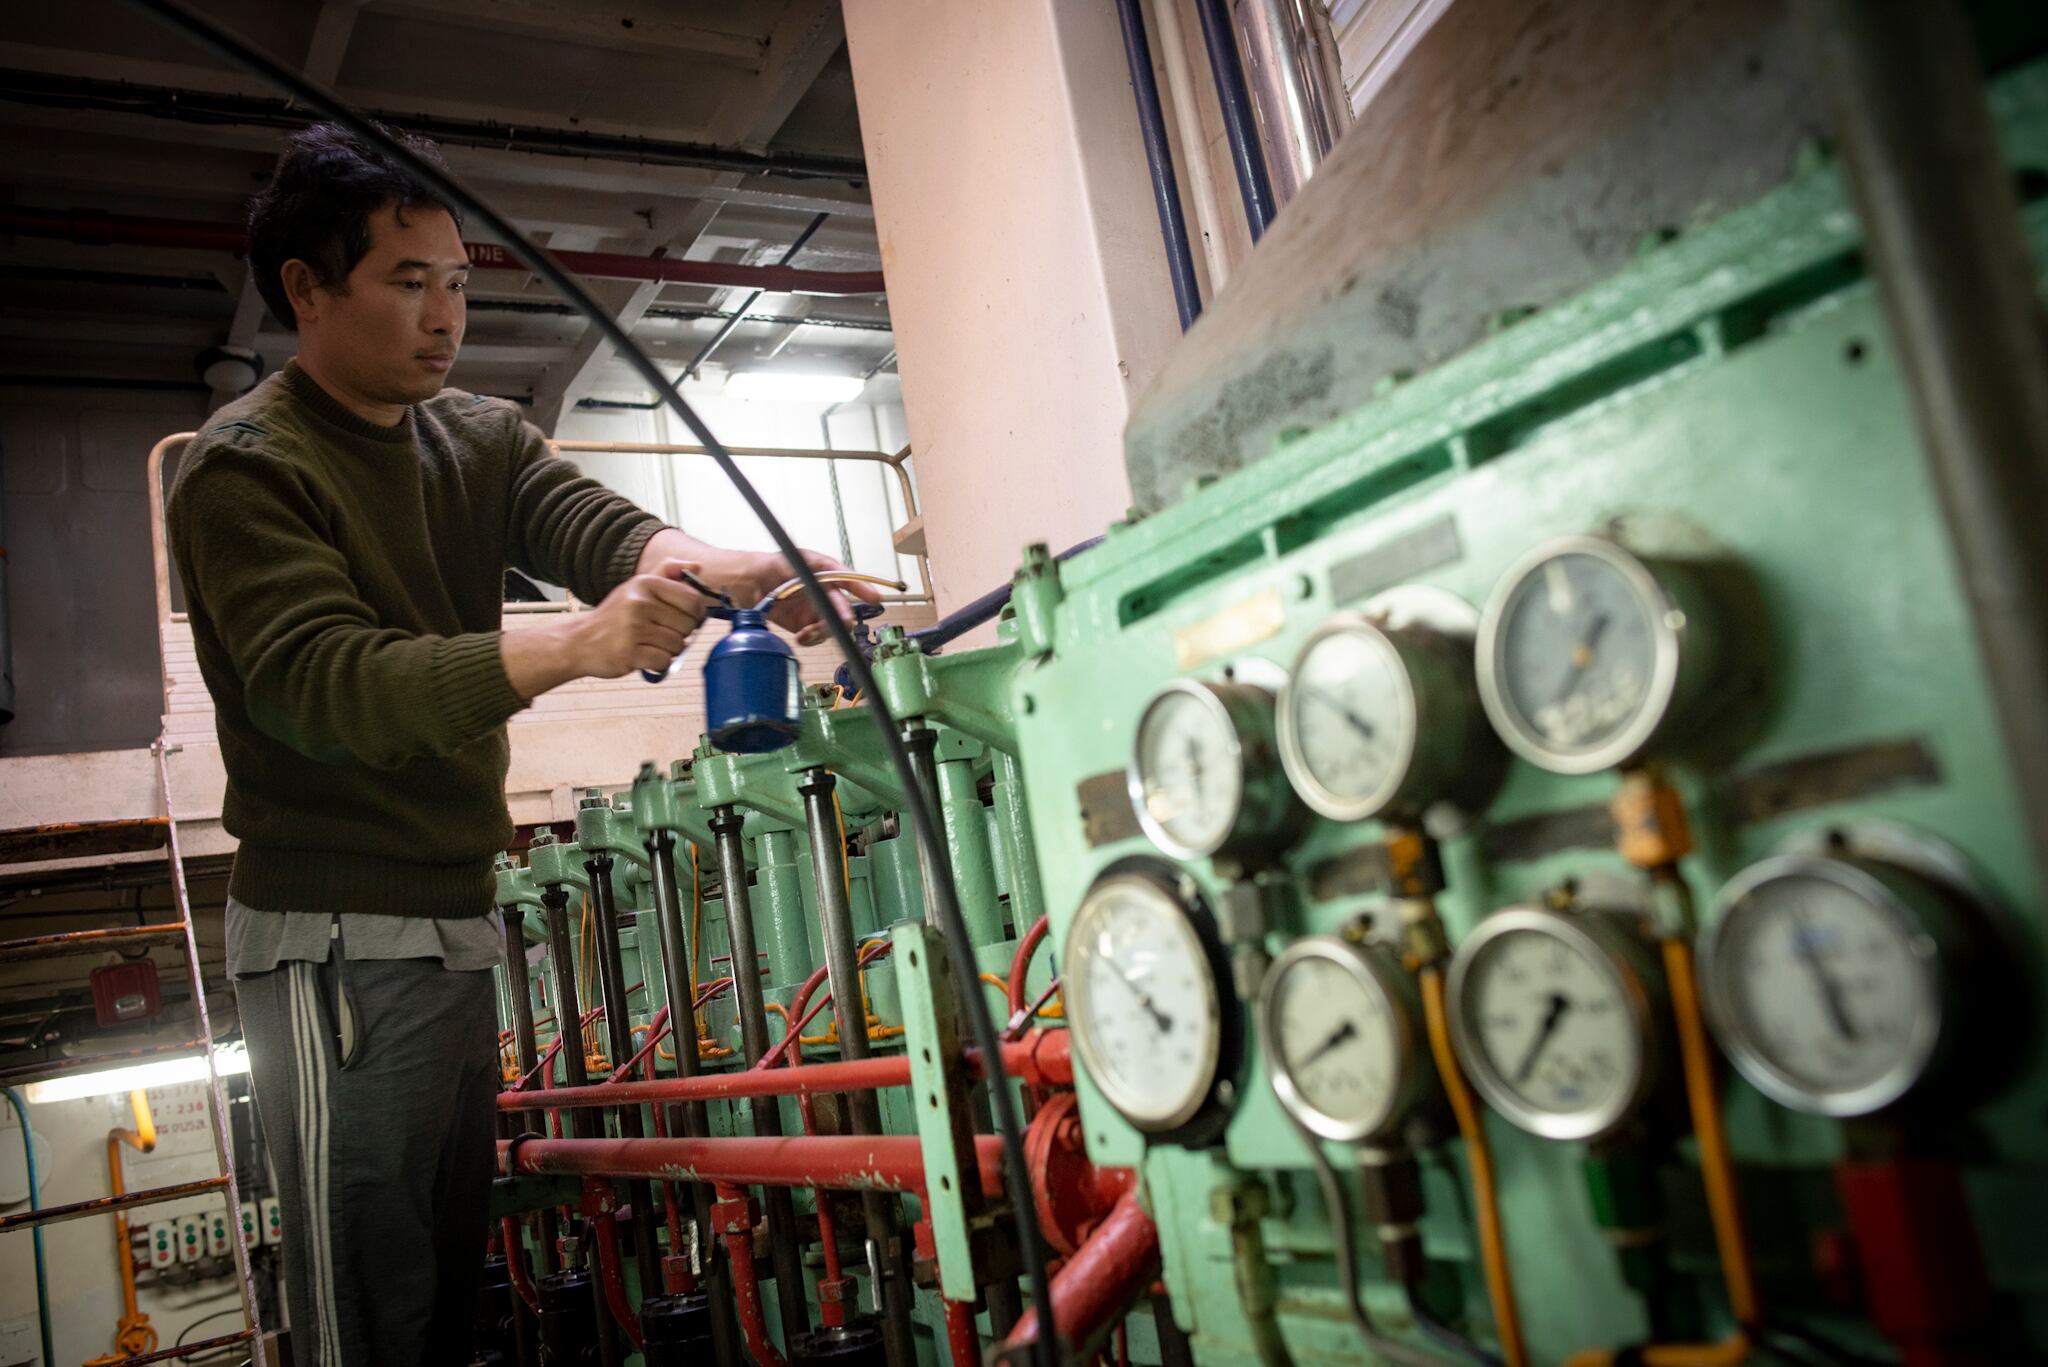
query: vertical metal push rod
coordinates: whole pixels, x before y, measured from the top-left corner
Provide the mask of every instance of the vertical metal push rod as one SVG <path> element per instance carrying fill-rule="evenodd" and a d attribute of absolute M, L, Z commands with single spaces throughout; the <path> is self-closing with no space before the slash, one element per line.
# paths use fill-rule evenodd
<path fill-rule="evenodd" d="M 524 909 L 516 904 L 501 909 L 503 939 L 502 948 L 510 1014 L 520 1077 L 531 1077 L 538 1065 L 536 1033 L 525 951 Z M 556 1271 L 556 1214 L 551 1207 L 537 1212 L 538 1265 L 541 1276 Z M 543 1135 L 548 1130 L 544 1108 L 525 1113 L 534 1129 Z M 508 1259 L 516 1255 L 518 1250 L 507 1249 Z"/>
<path fill-rule="evenodd" d="M 933 729 L 914 721 L 905 725 L 900 733 L 918 783 L 918 792 L 927 812 L 933 816 L 933 831 L 944 833 L 938 821 L 940 809 L 936 799 L 938 788 L 936 753 L 937 736 Z M 937 901 L 934 883 L 935 871 L 920 849 L 918 863 L 920 872 L 926 925 L 945 933 L 938 921 Z"/>
<path fill-rule="evenodd" d="M 697 1042 L 699 1033 L 690 967 L 699 948 L 687 939 L 681 910 L 674 834 L 658 830 L 647 844 L 655 898 L 657 927 L 671 1032 L 679 1075 L 688 1079 L 701 1073 Z M 705 1291 L 709 1294 L 715 1357 L 721 1367 L 737 1367 L 739 1338 L 732 1297 L 727 1290 L 726 1271 L 717 1254 L 719 1241 L 712 1237 L 711 1208 L 713 1194 L 709 1184 L 693 1183 L 688 1186 Z M 679 1132 L 691 1138 L 706 1138 L 710 1133 L 707 1114 L 701 1102 L 672 1108 L 671 1133 Z"/>
<path fill-rule="evenodd" d="M 611 878 L 614 861 L 610 854 L 599 850 L 584 864 L 590 880 L 600 988 L 604 1006 L 608 1059 L 614 1068 L 632 1057 L 634 1049 L 614 891 Z M 659 1293 L 662 1285 L 657 1237 L 660 1203 L 651 1181 L 620 1181 L 618 1188 L 631 1207 L 633 1236 L 642 1297 Z M 643 1117 L 639 1105 L 622 1106 L 616 1111 L 621 1138 L 632 1139 L 646 1137 Z"/>
<path fill-rule="evenodd" d="M 1262 236 L 1276 209 L 1255 117 L 1225 0 L 1194 0 L 1197 10 L 1251 238 L 1255 244 Z"/>
<path fill-rule="evenodd" d="M 829 771 L 815 768 L 798 787 L 804 801 L 827 970 L 842 1059 L 865 1060 L 870 1054 L 849 891 L 840 855 L 843 850 L 833 800 L 836 781 Z M 890 1367 L 915 1367 L 917 1356 L 911 1328 L 911 1293 L 898 1242 L 895 1202 L 881 1193 L 865 1192 L 861 1200 L 869 1237 L 878 1247 L 881 1267 L 880 1289 L 885 1347 Z M 881 1134 L 879 1110 L 873 1093 L 862 1091 L 847 1095 L 847 1113 L 855 1134 Z"/>
<path fill-rule="evenodd" d="M 581 1004 L 577 994 L 575 966 L 565 890 L 558 883 L 543 887 L 542 900 L 547 916 L 552 991 L 566 1082 L 570 1087 L 589 1084 L 582 1043 Z M 588 1278 L 592 1290 L 601 1367 L 617 1367 L 621 1361 L 616 1326 L 603 1291 L 603 1277 L 592 1271 Z M 574 1138 L 599 1138 L 597 1112 L 578 1110 L 570 1112 L 569 1121 Z"/>
<path fill-rule="evenodd" d="M 1186 332 L 1201 311 L 1201 299 L 1165 119 L 1160 100 L 1140 0 L 1117 0 L 1119 19 L 1162 236 L 1181 329 Z"/>
<path fill-rule="evenodd" d="M 1965 7 L 1914 0 L 1807 0 L 1838 136 L 1891 333 L 1910 392 L 2017 786 L 2038 873 L 2048 870 L 2048 617 L 2048 540 L 2039 533 L 2042 510 L 2048 507 L 2048 329 L 2037 289 L 2038 275 L 1986 98 L 1982 70 Z"/>
<path fill-rule="evenodd" d="M 768 1052 L 770 1044 L 751 910 L 741 816 L 730 806 L 717 809 L 710 824 L 717 850 L 744 1061 L 750 1067 Z M 771 1240 L 771 1254 L 786 1342 L 792 1342 L 809 1329 L 792 1192 L 787 1188 L 766 1188 L 762 1197 Z M 763 1136 L 783 1135 L 779 1099 L 758 1097 L 749 1103 L 756 1134 Z"/>

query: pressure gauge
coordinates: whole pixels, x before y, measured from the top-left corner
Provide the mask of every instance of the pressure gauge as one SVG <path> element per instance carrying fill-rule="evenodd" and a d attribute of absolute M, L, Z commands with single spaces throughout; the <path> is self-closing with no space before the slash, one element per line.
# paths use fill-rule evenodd
<path fill-rule="evenodd" d="M 1282 764 L 1298 796 L 1314 811 L 1335 821 L 1354 821 L 1386 813 L 1411 814 L 1452 792 L 1484 739 L 1472 685 L 1469 645 L 1420 626 L 1384 628 L 1362 614 L 1342 613 L 1323 624 L 1304 642 L 1279 701 L 1278 740 Z"/>
<path fill-rule="evenodd" d="M 1260 1030 L 1275 1090 L 1281 1104 L 1316 1136 L 1342 1142 L 1361 1142 L 1387 1136 L 1407 1115 L 1424 1077 L 1414 982 L 1383 945 L 1357 945 L 1341 938 L 1317 936 L 1297 941 L 1275 960 L 1265 976 L 1260 1003 Z"/>
<path fill-rule="evenodd" d="M 1862 1116 L 1898 1101 L 1926 1077 L 1949 1039 L 1956 1004 L 1944 989 L 1953 969 L 1952 896 L 1928 878 L 1876 860 L 1801 854 L 1769 858 L 1738 875 L 1719 896 L 1717 917 L 1700 945 L 1708 1015 L 1723 1048 L 1744 1076 L 1764 1094 L 1795 1110 L 1838 1117 Z"/>
<path fill-rule="evenodd" d="M 1680 569 L 1655 568 L 1603 537 L 1577 536 L 1538 546 L 1509 568 L 1483 611 L 1477 639 L 1477 674 L 1481 699 L 1495 729 L 1511 749 L 1540 768 L 1567 775 L 1596 772 L 1635 759 L 1675 721 L 1712 665 L 1699 594 Z"/>
<path fill-rule="evenodd" d="M 1228 1092 L 1238 1063 L 1241 1031 L 1220 987 L 1225 963 L 1212 919 L 1188 878 L 1149 859 L 1115 864 L 1089 888 L 1067 932 L 1061 977 L 1073 1039 L 1091 1082 L 1132 1126 L 1153 1136 L 1189 1141 L 1203 1136 L 1208 1120 L 1227 1119 Z"/>
<path fill-rule="evenodd" d="M 1459 946 L 1446 981 L 1452 1039 L 1467 1075 L 1492 1107 L 1518 1127 L 1545 1138 L 1584 1141 L 1609 1135 L 1631 1118 L 1652 1090 L 1661 1061 L 1661 1030 L 1656 1005 L 1663 995 L 1653 960 L 1639 938 L 1601 912 L 1564 913 L 1519 906 L 1490 915 Z"/>
<path fill-rule="evenodd" d="M 1293 800 L 1276 759 L 1273 732 L 1273 696 L 1266 689 L 1246 684 L 1176 679 L 1155 693 L 1141 714 L 1127 776 L 1128 793 L 1140 826 L 1160 850 L 1179 860 L 1211 856 L 1242 857 L 1271 851 L 1294 824 Z"/>

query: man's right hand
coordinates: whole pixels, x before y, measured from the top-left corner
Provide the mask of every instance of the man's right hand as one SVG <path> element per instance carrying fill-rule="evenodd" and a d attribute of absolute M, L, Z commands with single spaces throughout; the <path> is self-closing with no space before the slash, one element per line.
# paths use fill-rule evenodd
<path fill-rule="evenodd" d="M 697 569 L 678 560 L 663 563 L 654 574 L 635 575 L 614 588 L 594 610 L 568 616 L 541 627 L 506 633 L 501 637 L 501 654 L 512 689 L 528 701 L 578 677 L 618 678 L 637 670 L 666 671 L 706 615 L 707 600 L 674 577 L 678 569 Z"/>

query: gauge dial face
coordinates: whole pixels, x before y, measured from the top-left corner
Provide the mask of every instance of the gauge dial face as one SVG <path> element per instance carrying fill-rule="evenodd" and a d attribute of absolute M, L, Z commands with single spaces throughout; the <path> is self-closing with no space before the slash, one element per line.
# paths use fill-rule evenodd
<path fill-rule="evenodd" d="M 1072 1025 L 1092 1082 L 1132 1125 L 1151 1132 L 1177 1128 L 1197 1113 L 1213 1087 L 1221 1055 L 1220 999 L 1210 959 L 1184 907 L 1156 881 L 1137 874 L 1115 874 L 1100 881 L 1086 897 L 1069 932 L 1063 975 Z"/>
<path fill-rule="evenodd" d="M 1495 1109 L 1522 1128 L 1555 1139 L 1585 1139 L 1608 1132 L 1630 1113 L 1643 1089 L 1646 1047 L 1640 995 L 1629 988 L 1631 972 L 1601 946 L 1553 913 L 1519 909 L 1497 915 L 1485 936 L 1471 939 L 1452 980 L 1461 1054 L 1472 1079 Z"/>
<path fill-rule="evenodd" d="M 1225 707 L 1199 683 L 1176 681 L 1155 695 L 1140 718 L 1130 776 L 1131 798 L 1142 827 L 1163 851 L 1177 858 L 1195 858 L 1214 852 L 1229 839 L 1242 807 L 1245 780 L 1242 748 Z"/>
<path fill-rule="evenodd" d="M 1498 732 L 1513 749 L 1541 767 L 1564 773 L 1590 772 L 1633 758 L 1663 721 L 1675 684 L 1683 616 L 1669 602 L 1648 569 L 1621 548 L 1595 538 L 1575 538 L 1525 561 L 1505 579 L 1482 621 L 1479 661 L 1482 697 Z"/>
<path fill-rule="evenodd" d="M 1865 1114 L 1895 1100 L 1919 1080 L 1939 1035 L 1941 1012 L 1934 944 L 1911 912 L 1881 880 L 1841 861 L 1792 857 L 1768 862 L 1731 885 L 1711 941 L 1709 999 L 1725 1048 L 1761 1090 L 1795 1109 L 1840 1116 Z"/>
<path fill-rule="evenodd" d="M 1396 647 L 1376 628 L 1362 620 L 1323 627 L 1302 649 L 1281 701 L 1280 730 L 1282 760 L 1297 793 L 1314 811 L 1336 820 L 1360 820 L 1375 814 L 1393 798 L 1406 776 L 1415 751 L 1417 716 L 1412 682 Z"/>
<path fill-rule="evenodd" d="M 1384 1131 L 1395 1119 L 1408 1087 L 1412 1036 L 1407 1015 L 1353 948 L 1339 941 L 1318 938 L 1299 941 L 1275 963 L 1267 978 L 1263 1033 L 1280 1101 L 1312 1131 L 1324 1138 L 1356 1142 Z"/>

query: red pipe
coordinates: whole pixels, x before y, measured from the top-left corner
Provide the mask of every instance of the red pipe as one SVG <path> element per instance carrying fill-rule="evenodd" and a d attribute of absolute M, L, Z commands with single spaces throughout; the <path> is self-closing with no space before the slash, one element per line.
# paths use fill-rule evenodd
<path fill-rule="evenodd" d="M 785 1367 L 784 1360 L 775 1348 L 769 1335 L 755 1261 L 752 1228 L 743 1222 L 736 1222 L 723 1233 L 732 1272 L 734 1301 L 744 1338 L 757 1367 Z M 720 1206 L 745 1205 L 744 1195 L 722 1185 L 718 1190 Z"/>
<path fill-rule="evenodd" d="M 1045 938 L 1049 929 L 1049 918 L 1042 914 L 1031 926 L 1020 941 L 1014 956 L 1008 979 L 1007 997 L 1011 1017 L 1013 1021 L 1026 1009 L 1027 1004 L 1025 996 L 1027 976 L 1032 957 L 1038 946 Z"/>
<path fill-rule="evenodd" d="M 1159 1237 L 1156 1225 L 1140 1204 L 1135 1188 L 1120 1198 L 1109 1214 L 1052 1279 L 1051 1288 L 1056 1335 L 1066 1346 L 1079 1347 L 1094 1342 L 1150 1285 L 1159 1268 Z M 1037 1307 L 1028 1308 L 1001 1349 L 1001 1356 L 1021 1362 L 1040 1334 Z"/>
<path fill-rule="evenodd" d="M 645 1352 L 641 1328 L 630 1304 L 625 1287 L 615 1220 L 613 1212 L 600 1206 L 593 1210 L 592 1219 L 597 1234 L 596 1245 L 597 1258 L 605 1300 L 613 1317 L 626 1333 L 636 1352 Z"/>
<path fill-rule="evenodd" d="M 624 254 L 559 251 L 548 254 L 569 273 L 583 277 L 666 282 L 724 288 L 750 288 L 772 293 L 846 296 L 886 293 L 882 271 L 840 272 Z M 0 211 L 0 233 L 57 238 L 93 245 L 142 245 L 244 254 L 247 249 L 246 229 L 236 224 L 111 214 L 89 210 L 54 211 L 15 207 Z M 506 248 L 496 244 L 464 243 L 475 269 L 527 270 Z"/>
<path fill-rule="evenodd" d="M 910 1067 L 907 1055 L 891 1054 L 866 1059 L 734 1072 L 636 1082 L 629 1081 L 549 1089 L 546 1103 L 551 1107 L 571 1108 L 635 1104 L 672 1104 L 740 1098 L 830 1093 L 910 1085 Z M 1066 1030 L 1042 1030 L 1003 1045 L 1002 1056 L 1007 1073 L 1032 1085 L 1062 1086 L 1072 1084 L 1073 1070 Z M 535 1104 L 531 1092 L 502 1092 L 497 1100 L 500 1110 L 528 1110 Z M 979 1051 L 963 1050 L 968 1066 L 979 1073 Z"/>
<path fill-rule="evenodd" d="M 944 1302 L 946 1330 L 954 1367 L 981 1367 L 981 1355 L 979 1334 L 975 1321 L 975 1311 L 971 1303 L 948 1299 Z"/>
<path fill-rule="evenodd" d="M 518 1143 L 516 1168 L 505 1168 L 510 1141 L 497 1141 L 500 1171 L 594 1177 L 641 1177 L 683 1182 L 714 1182 L 736 1186 L 818 1187 L 837 1190 L 921 1193 L 925 1180 L 920 1139 L 907 1136 L 876 1136 L 530 1140 Z M 1001 1141 L 996 1135 L 975 1136 L 977 1164 L 983 1193 L 994 1196 L 1001 1192 Z"/>
<path fill-rule="evenodd" d="M 759 1069 L 773 1068 L 791 1048 L 800 1049 L 801 1032 L 832 998 L 829 994 L 815 1005 L 810 1005 L 810 998 L 826 980 L 827 968 L 823 964 L 811 973 L 792 1000 L 787 1010 L 789 1025 L 784 1037 L 752 1067 Z M 862 969 L 891 952 L 892 943 L 888 941 L 872 942 L 858 958 L 857 968 Z"/>
<path fill-rule="evenodd" d="M 520 1299 L 531 1313 L 537 1317 L 539 1313 L 537 1294 L 525 1262 L 523 1242 L 516 1217 L 502 1218 L 501 1226 L 505 1257 L 511 1282 Z"/>

